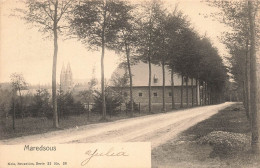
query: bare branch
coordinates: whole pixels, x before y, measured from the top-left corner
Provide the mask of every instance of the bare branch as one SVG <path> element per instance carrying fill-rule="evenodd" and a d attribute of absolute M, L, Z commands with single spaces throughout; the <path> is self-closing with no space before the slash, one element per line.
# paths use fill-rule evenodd
<path fill-rule="evenodd" d="M 52 15 L 51 16 L 51 12 L 50 14 L 46 9 L 46 6 L 42 6 L 42 8 L 46 14 L 50 17 L 50 19 L 54 21 L 54 19 Z M 49 8 L 50 10 L 50 6 L 49 4 Z"/>
<path fill-rule="evenodd" d="M 68 2 L 67 0 L 67 4 L 66 2 L 64 6 L 63 5 L 63 0 L 62 3 L 61 12 L 59 18 L 58 16 L 57 22 L 59 22 L 62 17 L 66 12 L 70 6 L 72 1 L 74 0 L 69 0 Z"/>

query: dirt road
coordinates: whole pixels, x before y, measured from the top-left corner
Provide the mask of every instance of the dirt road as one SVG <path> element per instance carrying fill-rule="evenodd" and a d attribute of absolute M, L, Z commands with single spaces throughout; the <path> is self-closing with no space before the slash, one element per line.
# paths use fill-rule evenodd
<path fill-rule="evenodd" d="M 148 141 L 152 142 L 152 147 L 155 147 L 175 137 L 179 133 L 185 130 L 199 122 L 204 120 L 215 114 L 220 110 L 233 104 L 229 102 L 223 104 L 208 106 L 200 107 L 172 112 L 158 114 L 128 119 L 120 120 L 113 122 L 95 124 L 83 126 L 66 130 L 55 131 L 47 133 L 17 138 L 5 140 L 0 141 L 0 144 L 30 144 L 63 143 L 86 142 L 121 142 Z"/>

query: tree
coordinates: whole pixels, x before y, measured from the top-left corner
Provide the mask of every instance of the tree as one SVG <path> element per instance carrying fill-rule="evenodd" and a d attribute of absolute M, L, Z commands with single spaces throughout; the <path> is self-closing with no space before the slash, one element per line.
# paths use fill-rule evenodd
<path fill-rule="evenodd" d="M 32 104 L 31 102 L 30 109 L 31 109 L 30 112 L 31 113 L 33 117 L 46 117 L 51 109 L 51 107 L 49 103 L 50 95 L 47 90 L 48 89 L 42 89 L 40 88 L 36 90 L 36 94 L 33 97 Z"/>
<path fill-rule="evenodd" d="M 80 2 L 80 4 L 76 5 L 75 9 L 73 13 L 73 17 L 70 22 L 72 30 L 84 44 L 87 44 L 90 49 L 96 50 L 101 46 L 101 84 L 102 106 L 102 116 L 103 120 L 106 120 L 106 106 L 105 97 L 104 64 L 105 48 L 113 49 L 113 42 L 116 40 L 118 31 L 121 29 L 121 23 L 123 23 L 125 18 L 123 17 L 125 13 L 126 6 L 125 1 L 113 0 L 85 0 Z"/>
<path fill-rule="evenodd" d="M 172 109 L 175 109 L 174 90 L 174 73 L 176 70 L 175 66 L 176 62 L 175 62 L 179 54 L 182 52 L 181 49 L 180 39 L 182 34 L 181 33 L 183 29 L 189 27 L 189 24 L 185 18 L 185 17 L 181 12 L 177 10 L 177 6 L 176 6 L 174 11 L 167 16 L 166 19 L 166 24 L 165 26 L 167 34 L 168 40 L 165 47 L 167 56 L 166 57 L 166 64 L 168 68 L 171 72 L 171 82 L 172 102 Z"/>
<path fill-rule="evenodd" d="M 150 2 L 145 3 L 142 7 L 142 11 L 139 15 L 138 23 L 140 28 L 139 33 L 139 38 L 138 43 L 139 41 L 139 46 L 137 50 L 140 55 L 139 59 L 146 63 L 148 63 L 149 73 L 149 91 L 148 89 L 149 95 L 149 101 L 148 105 L 149 109 L 149 113 L 151 113 L 151 81 L 152 77 L 151 76 L 152 73 L 151 64 L 157 62 L 154 60 L 153 59 L 156 54 L 156 49 L 155 42 L 157 37 L 158 37 L 155 31 L 155 30 L 159 28 L 158 26 L 160 21 L 159 16 L 161 13 L 161 6 L 160 1 L 153 0 Z"/>
<path fill-rule="evenodd" d="M 251 144 L 253 152 L 259 154 L 260 154 L 260 130 L 259 126 L 260 122 L 260 118 L 259 113 L 260 115 L 259 107 L 257 106 L 259 101 L 257 93 L 258 93 L 257 82 L 257 70 L 256 65 L 257 61 L 256 56 L 256 41 L 255 37 L 256 35 L 255 30 L 256 32 L 255 23 L 255 15 L 254 11 L 258 8 L 255 8 L 252 1 L 248 1 L 248 6 L 249 10 L 248 12 L 249 18 L 250 38 L 250 45 L 251 43 L 250 50 L 250 104 L 252 112 L 252 122 L 251 120 L 252 128 L 252 140 Z"/>
<path fill-rule="evenodd" d="M 58 47 L 58 34 L 62 29 L 67 28 L 67 26 L 65 22 L 65 18 L 69 15 L 73 2 L 73 0 L 27 0 L 23 3 L 25 3 L 26 9 L 19 9 L 15 10 L 23 14 L 23 15 L 24 16 L 20 18 L 28 22 L 29 23 L 34 25 L 34 26 L 39 28 L 38 30 L 45 34 L 46 33 L 47 33 L 52 36 L 53 36 L 54 48 L 53 60 L 52 73 L 52 93 L 53 123 L 53 127 L 57 128 L 58 126 L 57 100 L 56 91 L 56 69 L 57 65 Z"/>
<path fill-rule="evenodd" d="M 11 110 L 12 102 L 12 93 L 10 89 L 5 89 L 1 87 L 1 84 L 0 87 L 0 114 L 1 126 L 4 128 L 6 125 L 6 118 L 8 118 L 10 110 Z"/>
<path fill-rule="evenodd" d="M 116 91 L 119 91 L 119 95 L 120 95 L 123 102 L 127 101 L 126 100 L 126 96 L 125 98 L 124 93 L 125 88 L 129 87 L 129 77 L 127 73 L 126 71 L 123 76 L 121 76 L 117 73 L 113 74 L 111 78 L 111 82 L 112 84 L 115 88 L 119 88 L 120 89 Z"/>
<path fill-rule="evenodd" d="M 195 45 L 196 43 L 196 34 L 192 29 L 188 27 L 187 23 L 183 25 L 186 27 L 180 27 L 179 32 L 178 30 L 179 34 L 175 33 L 176 34 L 175 38 L 179 41 L 173 45 L 172 53 L 174 53 L 174 57 L 170 59 L 170 64 L 174 70 L 180 74 L 181 74 L 182 78 L 181 93 L 181 109 L 183 106 L 183 88 L 184 80 L 186 83 L 186 96 L 187 106 L 188 104 L 188 87 L 187 83 L 188 77 L 191 77 L 198 67 L 195 67 L 193 64 L 197 61 L 193 62 L 194 59 L 195 61 L 196 49 Z"/>
<path fill-rule="evenodd" d="M 213 17 L 217 18 L 220 22 L 225 24 L 232 28 L 232 32 L 225 32 L 221 38 L 221 41 L 226 45 L 230 52 L 231 58 L 230 62 L 232 67 L 231 66 L 230 70 L 237 85 L 236 91 L 243 90 L 244 98 L 244 103 L 246 110 L 246 114 L 249 120 L 250 118 L 250 104 L 247 102 L 250 102 L 250 86 L 249 88 L 250 81 L 250 77 L 249 72 L 250 68 L 249 63 L 249 25 L 248 10 L 248 6 L 244 1 L 240 1 L 228 2 L 221 1 L 213 3 L 209 3 L 210 5 L 218 7 L 222 11 L 218 13 L 212 13 Z"/>
<path fill-rule="evenodd" d="M 95 86 L 96 86 L 98 82 L 95 76 L 95 68 L 93 68 L 92 73 L 92 77 L 88 83 L 88 89 L 86 90 L 80 91 L 78 95 L 82 100 L 82 102 L 86 103 L 86 102 L 90 103 L 88 102 L 93 102 L 94 98 Z"/>
<path fill-rule="evenodd" d="M 6 89 L 2 89 L 0 85 L 0 116 L 2 120 L 2 118 L 6 118 L 8 117 L 8 113 L 10 109 L 11 105 L 11 100 L 12 96 L 11 98 L 12 94 L 11 91 L 10 91 Z"/>
<path fill-rule="evenodd" d="M 20 108 L 22 118 L 24 117 L 23 102 L 22 95 L 21 91 L 27 89 L 28 84 L 27 83 L 24 78 L 22 74 L 15 73 L 11 74 L 11 77 L 10 75 L 13 91 L 14 98 L 16 95 L 18 91 L 20 103 L 19 110 Z"/>
<path fill-rule="evenodd" d="M 232 55 L 233 59 L 231 63 L 232 67 L 231 71 L 236 81 L 241 88 L 242 85 L 244 92 L 244 104 L 251 123 L 252 140 L 251 141 L 252 151 L 256 153 L 260 153 L 259 136 L 259 129 L 258 123 L 260 120 L 258 116 L 259 111 L 257 105 L 258 101 L 257 88 L 257 80 L 256 76 L 257 72 L 256 65 L 256 48 L 258 47 L 257 38 L 259 38 L 259 23 L 256 19 L 257 11 L 259 10 L 260 2 L 259 0 L 253 1 L 228 1 L 208 2 L 208 4 L 217 7 L 222 11 L 218 15 L 219 20 L 223 23 L 231 27 L 233 31 L 232 33 L 228 33 L 227 39 L 227 43 L 225 43 L 230 50 L 230 54 Z M 238 69 L 235 67 L 239 65 L 245 65 L 245 68 Z M 241 50 L 244 54 L 244 58 L 241 59 Z M 216 13 L 212 15 L 216 18 Z M 244 73 L 238 73 L 242 71 Z"/>
<path fill-rule="evenodd" d="M 126 60 L 126 64 L 128 71 L 129 80 L 130 88 L 129 86 L 130 94 L 130 115 L 133 116 L 134 105 L 133 94 L 132 88 L 133 84 L 132 76 L 131 65 L 135 63 L 135 59 L 133 59 L 133 55 L 136 51 L 138 38 L 138 27 L 137 23 L 136 18 L 134 15 L 134 6 L 127 4 L 126 3 L 126 7 L 122 16 L 123 18 L 124 16 L 123 22 L 120 23 L 122 27 L 121 28 L 117 35 L 117 39 L 115 43 L 115 49 L 116 47 L 119 52 L 125 53 Z M 124 66 L 124 64 L 121 65 Z"/>
<path fill-rule="evenodd" d="M 121 106 L 122 102 L 122 96 L 115 91 L 109 88 L 106 88 L 105 92 L 106 100 L 106 105 L 107 111 L 110 116 L 115 115 L 119 106 Z M 103 113 L 102 112 L 101 106 L 102 102 L 102 94 L 100 92 L 96 91 L 96 95 L 94 99 L 94 105 L 92 110 L 95 112 Z"/>
<path fill-rule="evenodd" d="M 155 17 L 154 21 L 156 22 L 156 26 L 153 28 L 154 36 L 155 34 L 154 41 L 153 50 L 155 51 L 153 57 L 152 56 L 153 62 L 156 62 L 161 65 L 162 69 L 163 82 L 162 85 L 162 100 L 163 104 L 162 111 L 164 112 L 166 111 L 165 100 L 165 69 L 167 58 L 167 51 L 166 47 L 169 40 L 168 35 L 169 35 L 167 31 L 169 29 L 168 20 L 166 19 L 167 15 L 166 16 L 165 10 L 161 5 L 157 4 L 156 5 L 154 11 Z"/>

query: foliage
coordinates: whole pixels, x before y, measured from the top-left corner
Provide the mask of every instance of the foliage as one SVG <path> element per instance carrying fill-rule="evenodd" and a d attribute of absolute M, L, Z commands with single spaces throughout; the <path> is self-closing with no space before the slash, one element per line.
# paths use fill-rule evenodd
<path fill-rule="evenodd" d="M 223 44 L 225 44 L 231 56 L 227 58 L 231 66 L 228 71 L 232 74 L 232 76 L 236 83 L 236 91 L 243 90 L 246 79 L 246 70 L 249 68 L 246 62 L 249 52 L 250 38 L 249 27 L 249 12 L 248 14 L 249 9 L 247 1 L 226 1 L 222 0 L 218 1 L 213 1 L 205 0 L 207 5 L 221 9 L 217 12 L 213 12 L 210 16 L 222 23 L 228 26 L 232 30 L 228 32 L 223 32 L 223 34 L 220 38 Z M 260 5 L 260 1 L 256 0 L 254 3 L 254 15 L 256 15 L 259 9 Z M 259 38 L 259 22 L 255 21 L 256 29 L 256 37 Z M 255 45 L 258 45 L 257 40 Z"/>
<path fill-rule="evenodd" d="M 8 114 L 12 105 L 11 103 L 12 99 L 12 92 L 10 90 L 6 89 L 2 89 L 0 85 L 0 118 L 2 119 L 8 117 Z"/>
<path fill-rule="evenodd" d="M 80 102 L 75 102 L 75 101 L 71 93 L 67 92 L 69 93 L 60 93 L 58 96 L 58 113 L 60 118 L 65 118 L 71 115 L 78 115 L 84 113 L 86 111 L 83 106 Z"/>
<path fill-rule="evenodd" d="M 125 88 L 129 87 L 129 75 L 125 72 L 123 76 L 121 76 L 117 73 L 114 73 L 111 78 L 111 85 L 115 87 L 116 88 L 117 88 L 118 93 L 121 97 L 121 98 L 124 103 L 127 97 L 125 95 L 124 97 L 124 92 Z"/>
<path fill-rule="evenodd" d="M 118 73 L 114 73 L 116 74 L 113 74 L 111 78 L 111 82 L 112 86 L 114 86 L 120 88 L 124 88 L 128 86 L 129 86 L 129 77 L 127 73 L 124 73 L 123 77 L 122 75 L 121 77 Z"/>
<path fill-rule="evenodd" d="M 20 92 L 22 90 L 27 89 L 27 85 L 28 85 L 24 78 L 22 74 L 14 73 L 10 75 L 10 77 L 13 89 L 13 91 L 16 91 L 14 92 L 18 91 Z"/>
<path fill-rule="evenodd" d="M 135 111 L 139 111 L 139 107 L 137 103 L 135 102 L 133 102 L 133 110 Z M 129 111 L 130 111 L 131 107 L 130 106 L 130 102 L 127 102 L 126 105 L 126 110 Z"/>
<path fill-rule="evenodd" d="M 107 112 L 110 116 L 115 115 L 118 111 L 118 107 L 120 107 L 122 103 L 122 96 L 116 92 L 111 89 L 107 88 L 106 89 L 105 95 L 106 97 L 106 106 Z M 94 98 L 94 105 L 92 111 L 96 112 L 101 114 L 102 110 L 101 107 L 102 109 L 101 103 L 102 105 L 102 100 L 101 93 L 97 91 L 96 92 L 96 96 Z"/>
<path fill-rule="evenodd" d="M 106 1 L 100 0 L 83 0 L 80 4 L 76 5 L 75 9 L 73 12 L 73 16 L 70 20 L 72 30 L 84 44 L 87 44 L 89 48 L 96 50 L 97 48 L 102 46 L 102 38 L 106 38 L 104 45 L 109 48 L 111 44 L 115 41 L 117 32 L 118 32 L 122 22 L 124 22 L 123 13 L 125 9 L 123 1 L 115 0 L 110 0 Z"/>
<path fill-rule="evenodd" d="M 102 105 L 102 110 L 103 118 L 106 118 L 105 86 L 104 71 L 104 64 L 105 48 L 114 49 L 115 46 L 113 44 L 117 38 L 117 34 L 121 29 L 122 26 L 125 21 L 125 12 L 129 6 L 126 5 L 126 1 L 114 0 L 109 0 L 105 1 L 101 0 L 84 0 L 79 3 L 75 8 L 73 12 L 73 16 L 70 20 L 72 32 L 83 42 L 81 43 L 87 44 L 88 48 L 92 49 L 97 50 L 101 47 L 102 50 L 101 55 L 101 83 Z"/>
<path fill-rule="evenodd" d="M 73 4 L 77 1 L 69 0 L 25 0 L 23 2 L 26 7 L 27 8 L 20 8 L 16 9 L 14 15 L 25 21 L 33 26 L 38 28 L 38 30 L 44 34 L 48 34 L 48 36 L 52 36 L 53 34 L 54 28 L 54 24 L 52 23 L 58 24 L 57 29 L 60 33 L 65 29 L 69 28 L 67 21 L 65 18 L 68 18 L 71 12 Z M 57 4 L 57 14 L 55 10 Z"/>
<path fill-rule="evenodd" d="M 32 117 L 44 117 L 49 116 L 52 110 L 51 111 L 50 100 L 50 95 L 46 89 L 38 89 L 37 88 L 36 93 L 33 97 L 33 99 L 31 103 L 28 108 L 30 113 Z"/>
<path fill-rule="evenodd" d="M 82 90 L 84 91 L 80 91 L 78 95 L 81 99 L 81 102 L 85 102 L 83 103 L 89 102 L 93 102 L 94 91 L 92 90 Z"/>

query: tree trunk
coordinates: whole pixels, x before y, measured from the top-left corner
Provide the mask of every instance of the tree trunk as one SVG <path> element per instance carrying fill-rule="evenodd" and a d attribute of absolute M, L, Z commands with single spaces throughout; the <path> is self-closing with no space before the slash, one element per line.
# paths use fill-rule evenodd
<path fill-rule="evenodd" d="M 132 75 L 131 71 L 130 58 L 130 49 L 129 49 L 127 44 L 125 40 L 125 47 L 127 59 L 128 70 L 129 74 L 130 84 L 130 115 L 133 116 L 133 101 L 132 86 Z"/>
<path fill-rule="evenodd" d="M 12 125 L 13 123 L 12 127 L 13 125 L 13 130 L 15 130 L 15 114 L 16 116 L 15 109 L 15 99 L 13 95 L 13 118 L 12 116 L 13 120 L 13 121 Z"/>
<path fill-rule="evenodd" d="M 250 95 L 250 101 L 252 118 L 251 127 L 252 137 L 251 144 L 252 150 L 255 154 L 256 153 L 260 154 L 259 136 L 260 132 L 259 134 L 260 129 L 259 128 L 260 120 L 260 116 L 259 112 L 257 108 L 258 99 L 257 90 L 257 76 L 256 61 L 257 63 L 256 57 L 255 38 L 255 20 L 253 10 L 254 10 L 253 5 L 253 1 L 248 1 L 249 13 L 250 34 L 250 40 L 251 44 L 250 51 Z"/>
<path fill-rule="evenodd" d="M 247 38 L 246 51 L 246 57 L 245 62 L 246 60 L 246 64 L 245 69 L 246 67 L 245 74 L 245 101 L 246 115 L 248 120 L 251 121 L 250 112 L 250 54 L 248 44 L 249 46 L 249 41 Z"/>
<path fill-rule="evenodd" d="M 247 96 L 247 92 L 246 89 L 247 91 L 246 84 L 246 78 L 247 78 L 245 74 L 244 78 L 242 86 L 243 84 L 243 104 L 245 108 L 246 112 L 247 119 L 249 119 L 249 117 L 247 109 L 247 99 L 246 94 Z M 246 75 L 246 70 L 245 73 Z"/>
<path fill-rule="evenodd" d="M 205 86 L 204 89 L 205 87 L 204 94 L 204 104 L 207 105 L 207 83 L 205 81 L 204 86 Z"/>
<path fill-rule="evenodd" d="M 148 104 L 149 108 L 149 113 L 151 113 L 151 63 L 150 56 L 148 56 L 149 71 L 149 106 Z"/>
<path fill-rule="evenodd" d="M 204 92 L 205 88 L 204 81 L 202 81 L 202 85 L 201 94 L 201 105 L 204 105 Z"/>
<path fill-rule="evenodd" d="M 186 106 L 188 109 L 189 105 L 189 101 L 188 88 L 189 90 L 188 85 L 188 76 L 186 76 L 186 81 L 185 79 L 186 85 Z"/>
<path fill-rule="evenodd" d="M 183 79 L 183 75 L 180 77 L 182 78 L 181 83 L 181 103 L 180 108 L 183 108 L 183 86 L 184 82 Z"/>
<path fill-rule="evenodd" d="M 173 68 L 172 66 L 171 73 L 171 87 L 172 101 L 172 109 L 175 109 L 175 105 L 174 92 L 174 73 Z"/>
<path fill-rule="evenodd" d="M 194 105 L 194 93 L 193 89 L 194 91 L 193 84 L 193 78 L 191 78 L 191 88 L 192 100 L 191 99 L 192 103 L 192 108 Z"/>
<path fill-rule="evenodd" d="M 54 15 L 54 25 L 53 29 L 54 37 L 54 54 L 53 59 L 52 76 L 52 93 L 53 111 L 53 126 L 54 128 L 58 128 L 59 127 L 58 122 L 57 105 L 56 87 L 56 73 L 57 63 L 58 45 L 58 37 L 57 28 L 58 30 L 57 23 L 57 14 L 58 4 L 58 0 L 56 0 L 55 4 Z"/>
<path fill-rule="evenodd" d="M 199 104 L 199 98 L 200 100 L 199 96 L 199 92 L 201 92 L 199 90 L 198 79 L 196 79 L 196 106 L 200 105 Z"/>
<path fill-rule="evenodd" d="M 20 101 L 20 107 L 22 118 L 22 125 L 23 123 L 24 117 L 23 104 L 22 99 L 21 90 L 22 89 L 18 88 Z"/>
<path fill-rule="evenodd" d="M 162 93 L 163 97 L 162 95 L 163 106 L 162 111 L 165 112 L 166 112 L 165 99 L 165 66 L 164 55 L 163 57 L 162 67 L 163 79 L 163 88 Z"/>
<path fill-rule="evenodd" d="M 104 21 L 103 19 L 102 35 L 102 45 L 101 62 L 101 88 L 102 104 L 102 120 L 106 120 L 106 108 L 105 91 L 104 70 L 104 63 L 105 47 L 105 36 L 106 20 L 106 11 L 107 13 L 106 9 L 105 9 L 103 17 Z"/>
<path fill-rule="evenodd" d="M 208 105 L 210 105 L 210 101 L 211 97 L 210 98 L 211 89 L 207 84 L 207 88 L 208 92 L 207 90 L 208 94 Z"/>

